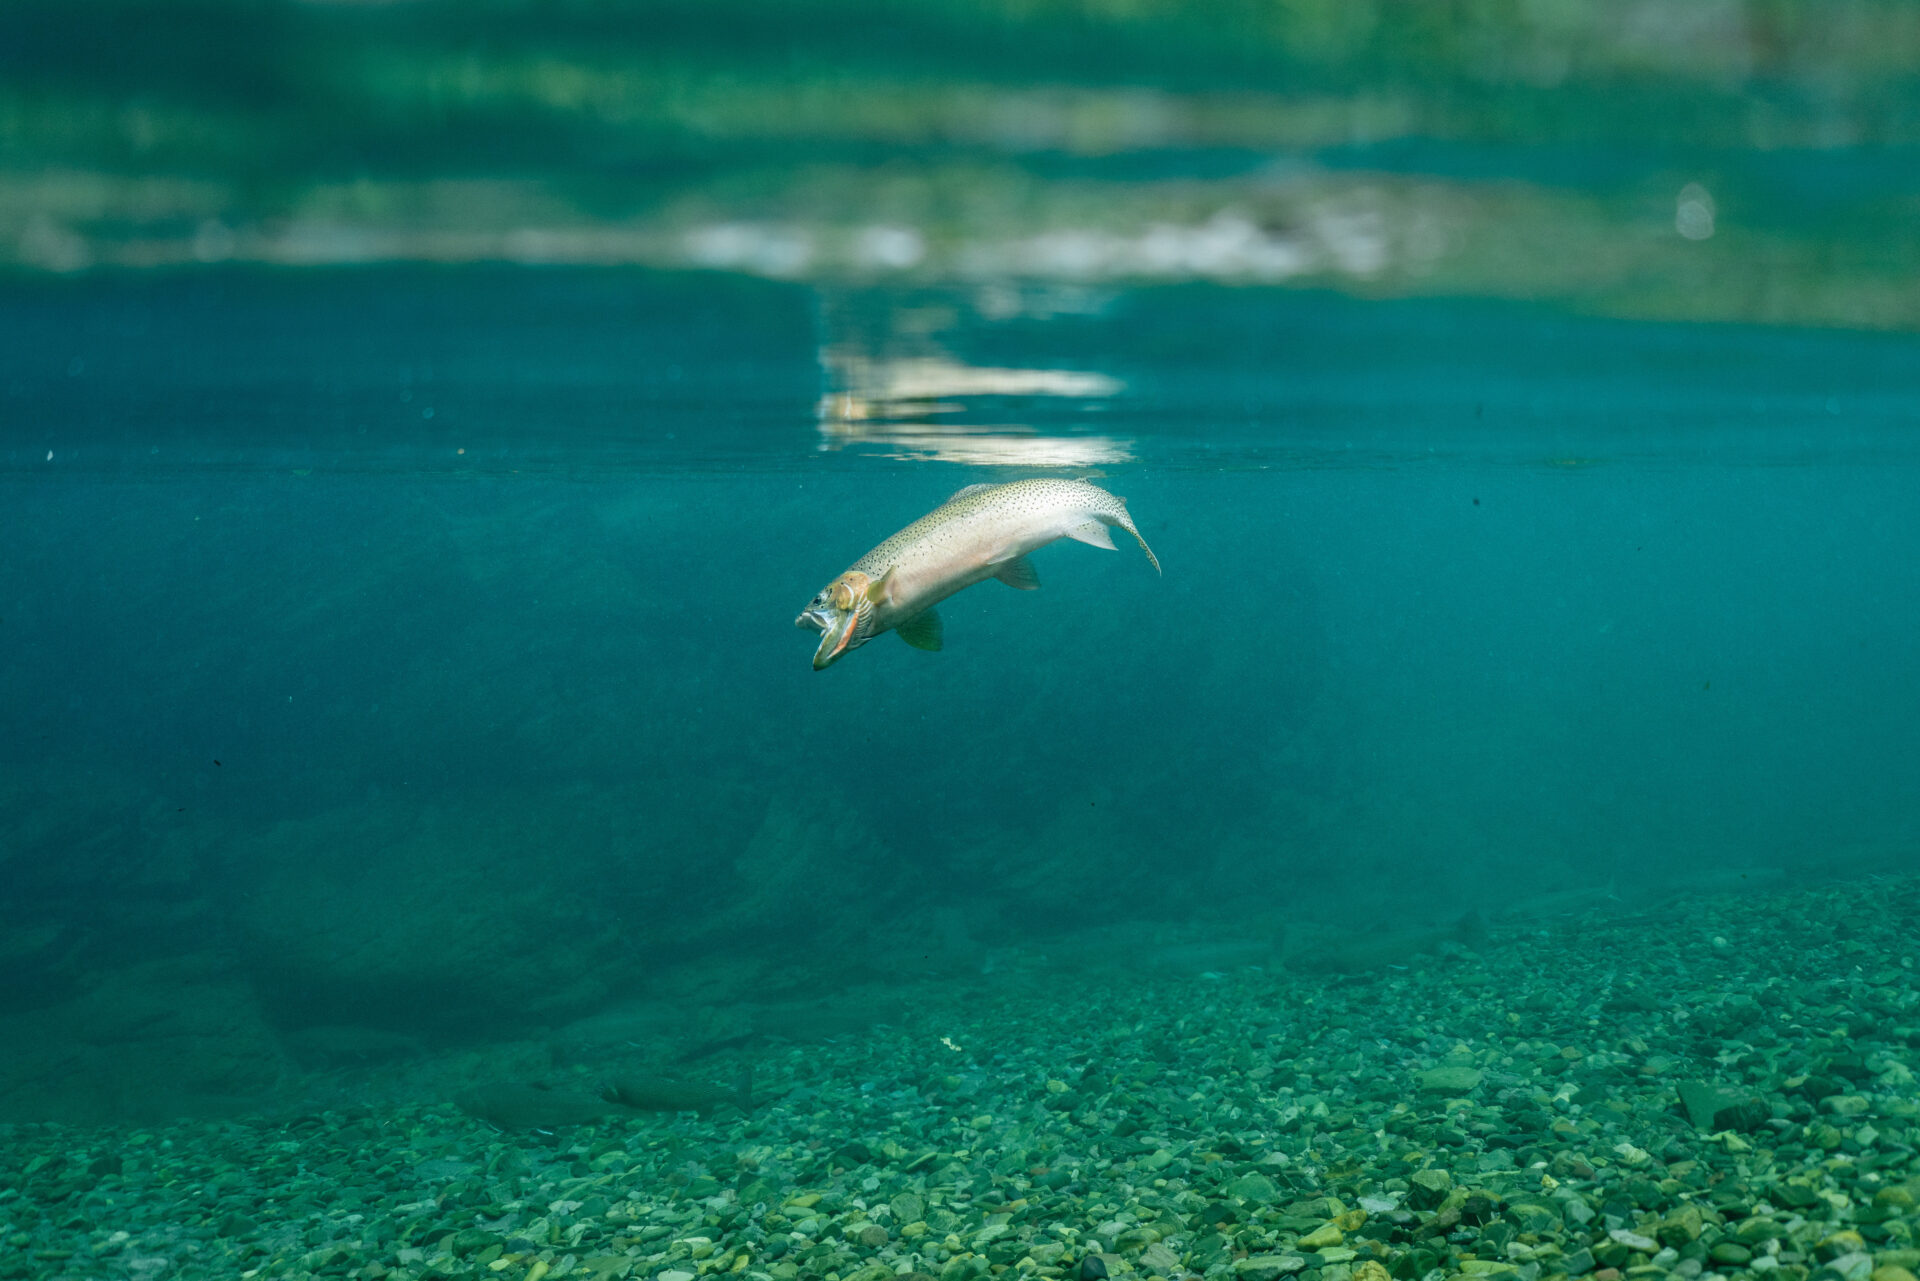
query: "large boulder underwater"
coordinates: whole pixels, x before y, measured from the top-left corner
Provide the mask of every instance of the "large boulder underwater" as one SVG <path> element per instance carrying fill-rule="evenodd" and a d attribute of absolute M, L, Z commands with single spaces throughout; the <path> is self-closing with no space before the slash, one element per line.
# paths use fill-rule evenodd
<path fill-rule="evenodd" d="M 205 952 L 137 963 L 89 976 L 84 990 L 53 1003 L 0 1014 L 0 1039 L 11 1048 L 0 1060 L 0 1120 L 66 1119 L 87 1122 L 162 1119 L 174 1115 L 231 1113 L 260 1107 L 285 1080 L 290 1064 L 272 1028 L 263 1017 L 250 985 L 222 955 Z"/>
<path fill-rule="evenodd" d="M 280 822 L 251 844 L 231 898 L 236 935 L 269 1009 L 283 1022 L 382 1026 L 447 1037 L 483 1035 L 493 1028 L 564 1023 L 717 955 L 776 964 L 802 956 L 818 971 L 817 938 L 872 926 L 893 892 L 884 885 L 892 858 L 851 807 L 816 808 L 742 785 L 712 784 L 675 793 L 653 786 L 575 787 L 473 798 L 465 803 L 414 806 L 390 800 Z"/>
<path fill-rule="evenodd" d="M 334 810 L 276 824 L 248 849 L 248 863 L 234 888 L 232 918 L 237 938 L 267 1004 L 283 1020 L 300 1024 L 343 1023 L 450 1032 L 471 1020 L 563 1014 L 602 1000 L 621 970 L 620 921 L 597 911 L 579 878 L 590 874 L 568 850 L 582 838 L 563 807 L 502 804 L 416 807 L 387 802 Z"/>

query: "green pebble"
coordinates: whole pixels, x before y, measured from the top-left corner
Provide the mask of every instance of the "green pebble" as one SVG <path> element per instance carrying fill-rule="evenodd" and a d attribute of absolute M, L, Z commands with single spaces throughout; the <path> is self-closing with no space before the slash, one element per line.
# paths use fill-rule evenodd
<path fill-rule="evenodd" d="M 1278 1197 L 1278 1191 L 1272 1180 L 1260 1173 L 1251 1173 L 1242 1176 L 1227 1184 L 1223 1190 L 1228 1195 L 1244 1201 L 1265 1204 L 1275 1201 Z"/>
<path fill-rule="evenodd" d="M 1480 1069 L 1464 1065 L 1446 1065 L 1421 1072 L 1418 1078 L 1422 1092 L 1455 1095 L 1465 1095 L 1480 1085 L 1484 1075 Z"/>
<path fill-rule="evenodd" d="M 1592 1246 L 1592 1256 L 1602 1266 L 1618 1268 L 1626 1265 L 1632 1253 L 1629 1247 L 1618 1242 L 1610 1241 Z"/>
<path fill-rule="evenodd" d="M 493 1246 L 503 1244 L 504 1240 L 499 1234 L 476 1228 L 468 1228 L 453 1234 L 447 1245 L 448 1251 L 457 1258 L 462 1258 Z"/>
<path fill-rule="evenodd" d="M 1433 1208 L 1441 1203 L 1452 1189 L 1451 1173 L 1443 1169 L 1429 1168 L 1414 1172 L 1409 1178 L 1411 1203 L 1415 1209 L 1425 1210 Z"/>

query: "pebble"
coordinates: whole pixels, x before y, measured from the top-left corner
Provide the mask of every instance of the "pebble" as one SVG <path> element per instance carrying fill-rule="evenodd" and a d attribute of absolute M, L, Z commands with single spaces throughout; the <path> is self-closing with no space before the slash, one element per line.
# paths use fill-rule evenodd
<path fill-rule="evenodd" d="M 1852 1252 L 1837 1256 L 1827 1261 L 1825 1269 L 1843 1281 L 1868 1281 L 1873 1270 L 1873 1260 L 1866 1252 Z"/>
<path fill-rule="evenodd" d="M 1425 1092 L 1453 1095 L 1464 1095 L 1479 1087 L 1485 1075 L 1480 1068 L 1462 1065 L 1443 1065 L 1419 1073 L 1420 1088 Z"/>
<path fill-rule="evenodd" d="M 1325 979 L 1248 968 L 1202 981 L 1011 969 L 986 988 L 929 989 L 898 1025 L 843 1042 L 755 1050 L 753 1113 L 604 1115 L 552 1131 L 502 1132 L 446 1102 L 475 1087 L 452 1079 L 439 1096 L 296 1116 L 113 1130 L 0 1126 L 0 1278 L 37 1277 L 76 1257 L 174 1281 L 213 1281 L 267 1265 L 330 1275 L 672 1281 L 738 1275 L 745 1281 L 1050 1278 L 1121 1276 L 1380 1281 L 1483 1275 L 1496 1281 L 1742 1281 L 1915 1281 L 1917 1100 L 1892 1072 L 1920 1019 L 1894 916 L 1862 917 L 1852 891 L 1838 886 L 1698 905 L 1704 923 L 1731 945 L 1707 960 L 1659 923 L 1597 919 L 1576 932 L 1513 930 L 1408 969 Z M 558 1069 L 511 1101 L 529 1106 L 593 1096 L 594 1063 Z M 419 1079 L 419 1058 L 365 1072 L 360 1083 Z M 1920 879 L 1875 887 L 1888 902 L 1920 902 Z"/>
<path fill-rule="evenodd" d="M 1344 1239 L 1344 1234 L 1337 1224 L 1331 1221 L 1324 1224 L 1298 1239 L 1297 1245 L 1303 1250 L 1316 1250 L 1326 1247 L 1340 1246 Z"/>
<path fill-rule="evenodd" d="M 1410 1176 L 1410 1202 L 1416 1210 L 1433 1210 L 1443 1202 L 1453 1186 L 1451 1174 L 1445 1169 L 1431 1167 L 1413 1172 Z"/>

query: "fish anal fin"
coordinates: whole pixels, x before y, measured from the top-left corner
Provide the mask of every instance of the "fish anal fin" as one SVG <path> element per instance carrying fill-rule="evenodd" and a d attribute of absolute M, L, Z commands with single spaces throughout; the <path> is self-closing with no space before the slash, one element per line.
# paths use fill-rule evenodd
<path fill-rule="evenodd" d="M 1091 519 L 1083 523 L 1069 528 L 1066 532 L 1066 536 L 1077 541 L 1109 550 L 1117 550 L 1106 524 L 1096 519 Z"/>
<path fill-rule="evenodd" d="M 914 648 L 930 651 L 937 651 L 943 648 L 943 623 L 936 609 L 928 608 L 894 628 L 901 639 Z"/>
<path fill-rule="evenodd" d="M 1002 582 L 1016 589 L 1026 591 L 1037 590 L 1041 584 L 1037 571 L 1027 556 L 1020 556 L 1002 563 L 993 576 Z"/>

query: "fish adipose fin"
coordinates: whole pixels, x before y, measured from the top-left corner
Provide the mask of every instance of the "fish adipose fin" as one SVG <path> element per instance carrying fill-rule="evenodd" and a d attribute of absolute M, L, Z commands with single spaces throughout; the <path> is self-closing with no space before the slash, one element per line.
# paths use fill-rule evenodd
<path fill-rule="evenodd" d="M 1037 590 L 1041 585 L 1037 571 L 1027 556 L 1019 556 L 1000 565 L 993 576 L 1002 582 L 1016 589 L 1026 591 Z"/>
<path fill-rule="evenodd" d="M 1110 550 L 1117 550 L 1106 525 L 1102 521 L 1094 519 L 1066 530 L 1066 537 L 1094 546 Z"/>
<path fill-rule="evenodd" d="M 935 608 L 930 608 L 898 625 L 895 629 L 902 639 L 912 647 L 923 650 L 936 651 L 943 649 L 943 623 Z"/>

